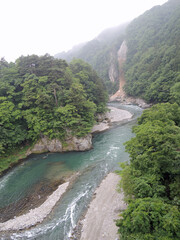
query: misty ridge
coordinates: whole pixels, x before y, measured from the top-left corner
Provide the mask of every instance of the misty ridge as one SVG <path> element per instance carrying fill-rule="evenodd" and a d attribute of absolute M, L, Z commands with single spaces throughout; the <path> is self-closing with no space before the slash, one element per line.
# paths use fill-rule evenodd
<path fill-rule="evenodd" d="M 97 72 L 104 82 L 109 93 L 112 94 L 118 90 L 119 73 L 118 64 L 117 53 L 123 41 L 126 40 L 128 49 L 126 63 L 124 66 L 126 82 L 125 89 L 126 93 L 130 96 L 143 98 L 149 102 L 164 102 L 169 101 L 171 93 L 171 88 L 175 83 L 179 81 L 179 46 L 180 44 L 179 1 L 175 0 L 171 0 L 161 6 L 156 6 L 146 12 L 129 23 L 126 23 L 117 27 L 105 30 L 94 39 L 88 42 L 78 46 L 66 52 L 56 54 L 55 57 L 65 59 L 70 62 L 73 58 L 79 58 L 89 63 Z M 164 87 L 163 82 L 167 82 Z M 168 71 L 170 67 L 172 71 Z"/>

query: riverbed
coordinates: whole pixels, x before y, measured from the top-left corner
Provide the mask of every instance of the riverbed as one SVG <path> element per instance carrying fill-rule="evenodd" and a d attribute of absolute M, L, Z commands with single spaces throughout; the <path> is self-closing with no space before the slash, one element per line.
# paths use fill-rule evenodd
<path fill-rule="evenodd" d="M 135 124 L 136 118 L 141 114 L 142 110 L 135 106 L 123 106 L 117 103 L 113 104 L 110 106 L 118 107 L 129 111 L 134 114 L 134 117 L 126 123 L 116 124 L 113 128 L 105 132 L 96 135 L 93 140 L 93 149 L 87 152 L 76 153 L 74 152 L 69 153 L 49 154 L 36 155 L 29 157 L 27 161 L 14 169 L 1 179 L 0 184 L 0 201 L 1 207 L 16 203 L 27 196 L 37 185 L 65 177 L 63 175 L 71 175 L 78 171 L 79 175 L 69 190 L 65 193 L 60 201 L 46 220 L 41 224 L 28 230 L 19 232 L 5 233 L 1 233 L 1 239 L 49 239 L 56 240 L 70 239 L 71 234 L 77 223 L 86 209 L 92 197 L 95 190 L 105 176 L 110 172 L 118 169 L 118 162 L 120 162 L 128 160 L 128 154 L 124 152 L 124 147 L 123 143 L 132 137 L 131 127 Z"/>

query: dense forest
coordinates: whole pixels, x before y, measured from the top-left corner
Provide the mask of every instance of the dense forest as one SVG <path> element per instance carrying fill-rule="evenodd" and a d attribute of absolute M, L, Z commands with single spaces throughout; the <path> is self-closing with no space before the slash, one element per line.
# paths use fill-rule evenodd
<path fill-rule="evenodd" d="M 82 44 L 65 53 L 65 52 L 55 55 L 68 61 L 69 61 L 76 57 L 89 63 L 98 73 L 103 80 L 108 90 L 109 94 L 112 94 L 118 90 L 118 71 L 117 52 L 125 38 L 128 48 L 126 65 L 124 67 L 126 81 L 125 90 L 127 95 L 135 97 L 140 97 L 151 103 L 167 102 L 175 98 L 177 94 L 177 89 L 179 89 L 180 73 L 179 74 L 180 64 L 180 7 L 179 0 L 169 0 L 167 3 L 161 6 L 156 6 L 128 24 L 125 24 L 115 28 L 108 29 L 101 33 L 98 37 L 87 43 Z M 113 82 L 110 76 L 111 72 L 115 81 Z"/>
<path fill-rule="evenodd" d="M 126 143 L 126 150 L 130 155 L 130 162 L 120 166 L 124 169 L 120 173 L 121 177 L 122 177 L 120 185 L 123 189 L 128 203 L 128 208 L 122 213 L 123 219 L 118 220 L 117 223 L 121 235 L 121 239 L 125 240 L 138 239 L 138 240 L 161 239 L 167 240 L 174 239 L 180 239 L 180 153 L 180 106 L 177 104 L 164 103 L 156 105 L 151 108 L 144 111 L 138 122 L 138 126 L 133 127 L 133 132 L 137 135 Z"/>
<path fill-rule="evenodd" d="M 71 50 L 67 52 L 63 52 L 55 55 L 55 57 L 64 59 L 68 61 L 68 62 L 75 58 L 78 58 L 83 60 L 90 64 L 93 68 L 103 80 L 105 85 L 107 89 L 110 94 L 115 93 L 119 85 L 118 80 L 118 70 L 117 53 L 124 39 L 125 35 L 125 30 L 128 24 L 124 24 L 117 27 L 105 30 L 94 39 L 88 42 L 75 47 Z"/>
<path fill-rule="evenodd" d="M 157 6 L 148 11 L 144 14 L 136 19 L 127 27 L 126 38 L 128 48 L 127 61 L 125 67 L 125 73 L 126 81 L 125 90 L 128 95 L 136 97 L 142 97 L 147 101 L 152 103 L 166 102 L 170 101 L 172 97 L 176 97 L 180 82 L 180 4 L 179 0 L 171 0 L 161 6 Z"/>
<path fill-rule="evenodd" d="M 180 2 L 177 0 L 171 0 L 162 6 L 155 7 L 133 21 L 127 28 L 127 38 L 128 50 L 127 61 L 125 65 L 126 77 L 126 81 L 125 90 L 127 94 L 136 97 L 141 97 L 154 104 L 150 109 L 144 111 L 142 115 L 138 120 L 138 125 L 133 128 L 135 135 L 131 140 L 125 143 L 126 149 L 130 156 L 130 161 L 121 165 L 122 169 L 119 173 L 121 175 L 121 179 L 119 187 L 123 189 L 128 206 L 126 210 L 121 214 L 122 218 L 116 223 L 119 228 L 119 232 L 121 240 L 153 240 L 158 239 L 165 240 L 180 239 L 180 134 L 180 40 Z"/>
<path fill-rule="evenodd" d="M 59 60 L 47 55 L 41 56 L 31 55 L 33 56 L 21 57 L 13 63 L 6 62 L 5 59 L 1 59 L 0 64 L 0 152 L 0 170 L 7 168 L 10 163 L 4 158 L 21 146 L 22 148 L 29 143 L 33 143 L 43 136 L 48 136 L 49 139 L 57 138 L 63 141 L 68 130 L 73 135 L 80 137 L 89 133 L 94 123 L 96 113 L 101 113 L 105 111 L 106 107 L 107 95 L 103 83 L 91 66 L 81 60 L 74 60 L 69 65 L 63 60 Z"/>

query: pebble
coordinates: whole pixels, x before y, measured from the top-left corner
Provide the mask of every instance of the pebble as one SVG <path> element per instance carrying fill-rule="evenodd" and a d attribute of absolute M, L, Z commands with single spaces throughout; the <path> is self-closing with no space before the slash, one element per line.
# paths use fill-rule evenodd
<path fill-rule="evenodd" d="M 18 230 L 22 230 L 23 229 L 28 228 L 42 222 L 52 210 L 55 205 L 62 195 L 66 190 L 69 184 L 69 182 L 67 182 L 65 183 L 60 185 L 57 190 L 52 193 L 42 205 L 34 209 L 31 209 L 28 213 L 14 218 L 2 223 L 0 223 L 0 231 Z"/>

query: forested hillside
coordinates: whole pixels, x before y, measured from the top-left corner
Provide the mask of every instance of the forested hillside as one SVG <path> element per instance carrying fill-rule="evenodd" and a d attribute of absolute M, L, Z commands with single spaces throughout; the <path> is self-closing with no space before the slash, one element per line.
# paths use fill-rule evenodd
<path fill-rule="evenodd" d="M 156 103 L 161 102 L 168 102 L 177 95 L 177 88 L 180 84 L 180 11 L 180 0 L 169 0 L 167 3 L 161 6 L 157 6 L 146 12 L 141 16 L 134 20 L 127 28 L 126 39 L 128 47 L 127 60 L 125 68 L 125 73 L 126 81 L 125 90 L 128 95 L 136 97 L 141 97 L 150 102 Z"/>
<path fill-rule="evenodd" d="M 116 91 L 118 87 L 118 71 L 117 52 L 121 45 L 124 39 L 125 30 L 128 24 L 124 24 L 117 27 L 108 29 L 104 31 L 96 38 L 88 42 L 78 46 L 67 52 L 67 53 L 63 52 L 55 55 L 55 57 L 64 59 L 70 62 L 74 58 L 78 58 L 83 60 L 90 64 L 97 72 L 104 82 L 106 86 L 109 93 L 112 93 Z"/>
<path fill-rule="evenodd" d="M 149 109 L 144 111 L 142 115 L 138 120 L 138 125 L 132 129 L 136 136 L 126 143 L 126 150 L 130 156 L 130 161 L 121 165 L 122 169 L 120 172 L 121 178 L 120 185 L 123 189 L 125 194 L 125 199 L 128 204 L 127 209 L 121 214 L 122 218 L 116 222 L 119 229 L 120 239 L 125 240 L 137 239 L 140 240 L 153 240 L 157 239 L 166 240 L 176 240 L 180 239 L 180 138 L 180 0 L 170 0 L 162 6 L 155 7 L 133 21 L 127 29 L 127 34 L 126 38 L 128 46 L 128 50 L 127 61 L 125 66 L 126 76 L 126 82 L 125 89 L 128 94 L 135 97 L 141 97 L 152 103 L 158 103 Z"/>
<path fill-rule="evenodd" d="M 179 0 L 170 0 L 162 6 L 156 6 L 131 22 L 131 23 L 107 30 L 91 41 L 78 46 L 66 53 L 57 54 L 56 57 L 61 57 L 69 61 L 74 58 L 79 58 L 89 63 L 99 74 L 105 83 L 109 93 L 111 94 L 118 90 L 118 80 L 119 75 L 117 57 L 117 52 L 124 40 L 126 40 L 128 49 L 126 63 L 124 67 L 126 83 L 125 88 L 127 95 L 135 97 L 140 97 L 144 99 L 148 102 L 156 103 L 161 102 L 167 102 L 177 97 L 177 87 L 179 90 L 180 74 L 180 4 Z"/>
<path fill-rule="evenodd" d="M 120 185 L 123 188 L 128 206 L 127 210 L 122 213 L 123 219 L 118 220 L 117 223 L 122 240 L 131 239 L 145 240 L 156 239 L 169 240 L 173 239 L 177 240 L 180 239 L 180 168 L 180 108 L 177 104 L 164 103 L 155 105 L 150 109 L 144 111 L 138 121 L 138 125 L 133 130 L 136 136 L 126 143 L 126 150 L 130 155 L 130 163 L 128 163 L 121 165 L 123 169 L 120 173 L 122 179 Z"/>
<path fill-rule="evenodd" d="M 63 60 L 59 60 L 47 55 L 40 57 L 33 55 L 31 56 L 21 57 L 14 63 L 8 63 L 2 58 L 0 62 L 0 134 L 0 153 L 1 159 L 5 156 L 13 152 L 17 147 L 24 146 L 28 143 L 34 142 L 42 136 L 47 136 L 51 139 L 56 138 L 63 140 L 67 131 L 71 131 L 71 135 L 82 136 L 87 134 L 91 129 L 93 125 L 96 113 L 100 113 L 105 111 L 107 97 L 106 92 L 101 80 L 91 66 L 80 60 L 72 61 L 69 65 Z M 4 168 L 2 160 L 0 160 L 0 169 Z"/>

